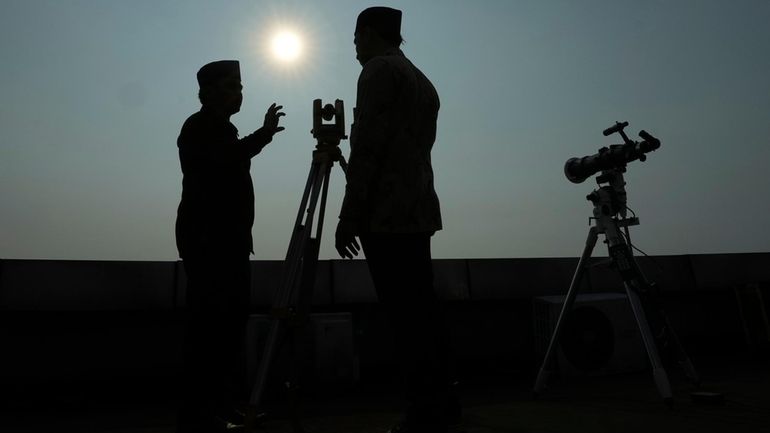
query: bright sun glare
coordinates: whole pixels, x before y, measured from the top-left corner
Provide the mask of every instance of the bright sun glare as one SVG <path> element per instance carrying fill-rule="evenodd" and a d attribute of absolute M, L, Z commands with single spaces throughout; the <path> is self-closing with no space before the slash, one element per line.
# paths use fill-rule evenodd
<path fill-rule="evenodd" d="M 302 44 L 299 37 L 296 33 L 285 30 L 277 33 L 272 37 L 271 44 L 271 49 L 275 57 L 279 60 L 286 62 L 291 62 L 298 59 L 302 51 Z"/>

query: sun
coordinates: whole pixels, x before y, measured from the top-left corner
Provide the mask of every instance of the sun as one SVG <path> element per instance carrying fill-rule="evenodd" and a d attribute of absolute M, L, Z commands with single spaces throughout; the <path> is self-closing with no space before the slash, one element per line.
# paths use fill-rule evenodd
<path fill-rule="evenodd" d="M 324 64 L 324 59 L 319 59 L 319 45 L 324 39 L 315 24 L 324 21 L 318 17 L 308 17 L 306 13 L 301 11 L 294 11 L 291 19 L 284 17 L 277 13 L 265 13 L 261 21 L 256 21 L 251 25 L 243 27 L 249 32 L 244 34 L 244 38 L 250 41 L 252 55 L 258 56 L 257 66 L 265 73 L 283 83 L 295 83 L 315 74 L 320 64 Z M 257 33 L 253 33 L 253 29 L 258 29 Z"/>
<path fill-rule="evenodd" d="M 278 60 L 289 63 L 297 60 L 302 53 L 302 41 L 298 34 L 289 30 L 280 30 L 272 36 L 270 45 L 272 53 Z"/>

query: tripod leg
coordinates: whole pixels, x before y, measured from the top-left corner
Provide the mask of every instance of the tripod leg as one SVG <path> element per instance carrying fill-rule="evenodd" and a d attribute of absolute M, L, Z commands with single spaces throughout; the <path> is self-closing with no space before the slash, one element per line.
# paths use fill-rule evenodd
<path fill-rule="evenodd" d="M 270 365 L 275 355 L 277 348 L 277 343 L 279 339 L 279 334 L 283 332 L 280 320 L 271 320 L 263 354 L 258 367 L 256 379 L 252 389 L 249 404 L 255 410 L 260 407 Z"/>
<path fill-rule="evenodd" d="M 657 387 L 666 404 L 671 405 L 673 402 L 670 384 L 665 370 L 662 365 L 657 348 L 638 295 L 626 281 L 624 284 L 631 307 L 637 323 L 652 367 L 654 379 Z"/>
<path fill-rule="evenodd" d="M 312 337 L 310 326 L 310 313 L 318 259 L 319 243 L 316 238 L 309 238 L 303 257 L 302 274 L 300 280 L 295 320 L 291 323 L 288 329 L 291 337 L 291 350 L 289 376 L 285 384 L 288 400 L 289 415 L 295 433 L 299 433 L 304 431 L 302 426 L 301 387 L 303 368 L 306 364 L 302 362 L 312 355 L 310 351 L 312 344 Z"/>
<path fill-rule="evenodd" d="M 700 378 L 695 369 L 689 357 L 682 346 L 680 340 L 671 326 L 667 317 L 664 316 L 665 328 L 667 338 L 680 366 L 692 384 L 699 388 L 701 382 Z"/>
<path fill-rule="evenodd" d="M 641 284 L 640 291 L 634 292 L 640 295 L 641 304 L 644 310 L 651 316 L 650 320 L 654 326 L 654 335 L 658 336 L 662 342 L 663 347 L 672 350 L 674 356 L 690 382 L 697 387 L 700 386 L 700 378 L 683 347 L 662 306 L 653 289 L 653 285 L 646 278 L 635 258 L 631 254 L 630 258 L 632 281 L 636 284 Z"/>
<path fill-rule="evenodd" d="M 561 329 L 565 315 L 570 311 L 578 290 L 587 266 L 587 261 L 590 257 L 598 237 L 598 232 L 595 226 L 590 228 L 585 247 L 578 264 L 565 299 L 558 319 L 547 349 L 545 357 L 537 377 L 534 388 L 534 395 L 536 398 L 544 388 L 552 369 L 556 346 L 560 336 Z"/>
<path fill-rule="evenodd" d="M 296 303 L 298 320 L 293 323 L 290 328 L 293 344 L 290 373 L 286 386 L 288 395 L 289 411 L 294 433 L 301 433 L 305 431 L 302 425 L 301 400 L 302 360 L 307 359 L 311 345 L 311 335 L 308 327 L 312 303 L 320 246 L 331 168 L 331 164 L 327 164 L 318 170 L 322 179 L 317 181 L 317 185 L 321 184 L 320 197 L 320 206 L 318 210 L 315 237 L 310 236 L 307 240 L 302 257 L 302 268 L 299 286 L 299 291 Z M 319 198 L 316 194 L 311 201 L 311 206 L 315 208 Z M 312 220 L 312 213 L 307 219 Z M 309 227 L 312 222 L 307 222 Z"/>
<path fill-rule="evenodd" d="M 641 291 L 644 310 L 651 314 L 651 322 L 661 328 L 656 328 L 655 334 L 664 339 L 663 346 L 671 349 L 679 364 L 688 378 L 696 387 L 700 385 L 700 379 L 692 363 L 684 349 L 657 297 L 653 291 L 653 286 L 647 279 L 633 256 L 632 255 L 631 260 L 632 269 L 639 283 L 643 284 L 644 290 Z"/>
<path fill-rule="evenodd" d="M 332 165 L 330 161 L 317 162 L 313 161 L 284 264 L 280 283 L 274 301 L 274 313 L 279 312 L 283 317 L 274 317 L 271 322 L 265 347 L 250 398 L 250 409 L 247 415 L 246 431 L 254 431 L 259 416 L 257 412 L 260 406 L 271 364 L 276 354 L 279 337 L 286 332 L 286 320 L 291 321 L 289 330 L 293 339 L 294 351 L 289 379 L 286 383 L 289 401 L 289 407 L 295 432 L 302 432 L 298 404 L 298 383 L 302 357 L 304 336 L 300 330 L 308 316 L 309 305 L 311 301 L 321 233 L 330 173 Z M 312 227 L 320 195 L 321 205 L 315 239 L 311 237 Z M 300 271 L 299 293 L 295 301 L 294 291 L 297 285 L 297 275 Z M 298 309 L 292 310 L 288 308 L 294 301 Z"/>
<path fill-rule="evenodd" d="M 319 193 L 327 165 L 313 162 L 311 166 L 305 190 L 301 202 L 297 218 L 283 266 L 281 278 L 273 305 L 273 313 L 287 314 L 286 308 L 290 306 L 296 281 L 296 275 L 301 264 L 301 260 L 308 241 Z M 272 317 L 262 357 L 258 366 L 257 375 L 249 400 L 250 412 L 248 419 L 248 430 L 253 430 L 258 410 L 261 404 L 267 378 L 273 361 L 276 355 L 278 342 L 284 331 L 286 317 Z M 306 219 L 303 225 L 303 215 Z"/>
<path fill-rule="evenodd" d="M 324 177 L 322 190 L 321 201 L 318 216 L 318 223 L 316 233 L 316 238 L 320 244 L 320 242 L 322 235 L 326 205 L 331 172 L 332 164 L 325 165 L 325 173 Z M 316 258 L 318 254 L 316 251 Z"/>
<path fill-rule="evenodd" d="M 300 269 L 302 257 L 305 253 L 306 245 L 311 233 L 319 196 L 328 168 L 328 162 L 318 163 L 314 162 L 311 167 L 310 178 L 303 197 L 287 255 L 282 272 L 282 278 L 275 306 L 279 308 L 285 308 L 291 303 L 296 283 L 296 277 Z M 304 225 L 302 220 L 304 210 Z"/>

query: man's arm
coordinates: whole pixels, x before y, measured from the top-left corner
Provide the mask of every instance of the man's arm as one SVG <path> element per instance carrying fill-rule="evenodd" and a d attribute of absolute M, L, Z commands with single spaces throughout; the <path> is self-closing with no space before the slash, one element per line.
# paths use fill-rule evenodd
<path fill-rule="evenodd" d="M 351 142 L 351 150 L 346 177 L 347 181 L 346 190 L 340 215 L 341 219 L 359 221 L 365 216 L 366 206 L 370 193 L 370 189 L 387 149 L 388 139 L 395 108 L 396 84 L 393 68 L 383 59 L 375 58 L 368 62 L 362 71 L 358 84 L 356 128 L 355 142 Z"/>
<path fill-rule="evenodd" d="M 265 115 L 263 126 L 251 134 L 239 140 L 238 150 L 243 153 L 243 157 L 251 158 L 259 154 L 264 147 L 271 142 L 274 135 L 278 132 L 283 131 L 285 127 L 279 126 L 279 119 L 286 114 L 281 112 L 282 106 L 273 103 L 268 109 Z"/>
<path fill-rule="evenodd" d="M 198 119 L 186 122 L 178 140 L 180 151 L 188 155 L 192 160 L 196 160 L 206 164 L 228 164 L 245 159 L 249 159 L 260 153 L 263 148 L 272 141 L 273 135 L 285 129 L 278 125 L 280 118 L 286 114 L 280 111 L 282 107 L 273 103 L 268 109 L 265 115 L 263 126 L 251 134 L 240 139 L 236 139 L 236 129 L 232 130 L 232 135 L 213 131 L 210 125 Z"/>
<path fill-rule="evenodd" d="M 238 140 L 236 147 L 237 151 L 237 157 L 242 158 L 252 158 L 261 152 L 261 150 L 269 144 L 272 140 L 273 134 L 271 133 L 263 127 L 263 128 L 258 129 L 251 134 Z"/>
<path fill-rule="evenodd" d="M 346 176 L 347 183 L 338 225 L 335 235 L 335 248 L 343 258 L 353 258 L 361 248 L 354 237 L 366 229 L 364 225 L 371 186 L 378 174 L 378 169 L 387 150 L 388 132 L 394 108 L 396 84 L 392 69 L 384 60 L 375 58 L 367 63 L 359 78 L 355 123 L 355 136 L 351 135 L 351 151 Z"/>

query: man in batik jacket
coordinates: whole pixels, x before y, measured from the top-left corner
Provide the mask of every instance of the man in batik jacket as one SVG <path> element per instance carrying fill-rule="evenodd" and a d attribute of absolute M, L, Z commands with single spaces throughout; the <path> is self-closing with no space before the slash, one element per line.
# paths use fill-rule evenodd
<path fill-rule="evenodd" d="M 401 12 L 392 8 L 374 7 L 365 10 L 359 15 L 354 36 L 357 58 L 363 67 L 358 83 L 356 104 L 350 142 L 351 150 L 347 172 L 347 184 L 336 235 L 336 247 L 341 256 L 352 259 L 362 245 L 379 299 L 388 312 L 393 326 L 400 358 L 406 373 L 408 407 L 405 419 L 390 431 L 395 432 L 430 431 L 446 431 L 447 407 L 453 404 L 449 396 L 447 366 L 448 341 L 446 328 L 434 290 L 430 246 L 431 238 L 442 226 L 439 202 L 434 186 L 431 152 L 436 136 L 439 97 L 432 83 L 399 49 L 402 39 L 400 34 Z"/>

